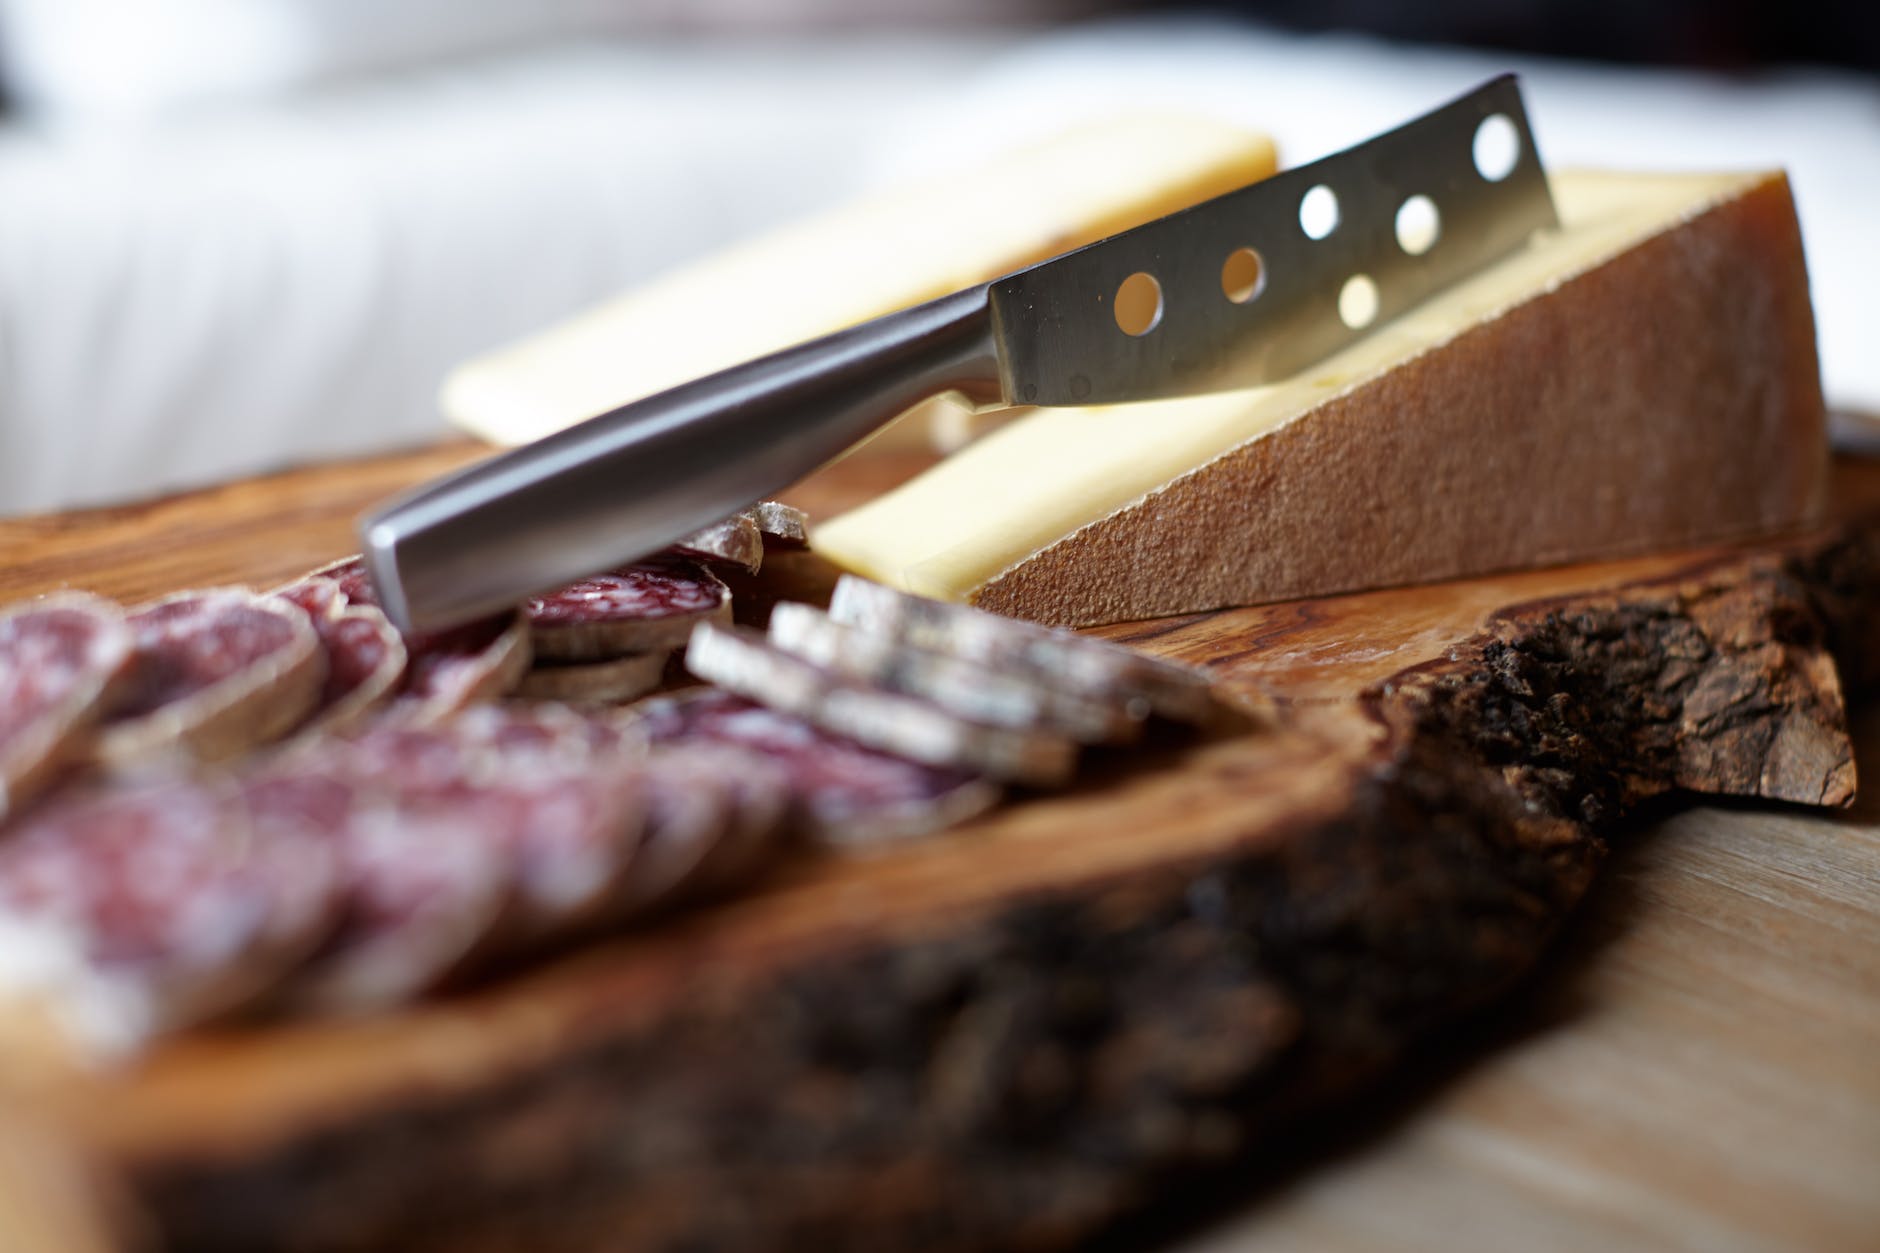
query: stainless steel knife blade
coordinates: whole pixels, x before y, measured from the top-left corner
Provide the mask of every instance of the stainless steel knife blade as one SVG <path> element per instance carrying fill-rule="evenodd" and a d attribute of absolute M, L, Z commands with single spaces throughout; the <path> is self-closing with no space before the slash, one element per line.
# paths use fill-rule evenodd
<path fill-rule="evenodd" d="M 814 470 L 919 400 L 957 390 L 979 404 L 1107 405 L 1248 386 L 1286 378 L 1521 244 L 1557 219 L 1516 79 L 1505 75 L 1410 123 L 1349 149 L 994 281 L 733 368 L 622 407 L 428 485 L 371 512 L 359 524 L 366 562 L 388 613 L 406 631 L 438 629 L 512 606 L 527 595 L 645 556 Z"/>

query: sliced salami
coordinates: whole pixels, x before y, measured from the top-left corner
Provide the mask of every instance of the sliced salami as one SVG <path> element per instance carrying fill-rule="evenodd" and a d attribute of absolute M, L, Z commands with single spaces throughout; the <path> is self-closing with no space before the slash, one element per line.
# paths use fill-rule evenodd
<path fill-rule="evenodd" d="M 319 637 L 327 659 L 326 679 L 313 715 L 301 731 L 302 735 L 347 729 L 369 711 L 386 701 L 401 684 L 408 656 L 402 636 L 380 610 L 365 602 L 352 603 L 337 581 L 323 576 L 312 576 L 275 593 L 306 611 Z"/>
<path fill-rule="evenodd" d="M 404 1000 L 503 955 L 592 924 L 618 896 L 645 825 L 644 733 L 619 719 L 587 718 L 555 706 L 482 706 L 428 726 L 390 720 L 350 739 L 327 739 L 288 757 L 282 768 L 296 775 L 336 779 L 355 789 L 357 799 L 337 833 L 348 908 L 342 929 L 317 962 L 297 1000 L 325 1011 L 358 1011 Z"/>
<path fill-rule="evenodd" d="M 393 701 L 399 718 L 418 723 L 436 722 L 471 704 L 494 699 L 511 692 L 531 664 L 530 634 L 519 615 L 493 617 L 445 631 L 415 635 L 402 641 L 406 659 Z M 325 581 L 336 587 L 348 606 L 382 617 L 376 594 L 361 558 L 356 555 L 326 565 L 276 593 L 299 601 L 324 599 L 327 594 L 319 586 Z"/>
<path fill-rule="evenodd" d="M 621 703 L 637 699 L 655 690 L 662 682 L 671 656 L 671 652 L 651 652 L 628 655 L 605 661 L 585 663 L 539 663 L 526 673 L 516 687 L 515 694 L 524 698 L 587 704 Z"/>
<path fill-rule="evenodd" d="M 401 716 L 418 723 L 435 721 L 477 703 L 496 699 L 512 691 L 529 669 L 532 656 L 530 631 L 520 615 L 505 619 L 490 619 L 447 631 L 413 637 L 406 643 L 409 656 L 403 688 L 396 702 Z"/>
<path fill-rule="evenodd" d="M 775 606 L 768 625 L 768 638 L 777 646 L 812 663 L 889 690 L 924 699 L 966 719 L 988 725 L 1053 731 L 1086 743 L 1127 743 L 1140 737 L 1145 712 L 1140 703 L 1114 697 L 1107 701 L 1061 690 L 1032 677 L 1004 672 L 842 624 L 808 605 L 788 602 Z"/>
<path fill-rule="evenodd" d="M 751 630 L 705 623 L 696 628 L 686 654 L 686 666 L 695 675 L 735 693 L 792 714 L 826 730 L 892 754 L 931 765 L 980 773 L 1037 786 L 1059 786 L 1068 780 L 1076 767 L 1077 746 L 1070 738 L 1043 730 L 993 727 L 967 721 L 931 703 L 848 679 L 779 649 Z"/>
<path fill-rule="evenodd" d="M 133 636 L 117 604 L 81 593 L 62 593 L 17 606 L 0 615 L 0 819 L 16 810 L 54 778 L 62 767 L 80 755 L 88 729 L 120 689 L 133 654 Z"/>
<path fill-rule="evenodd" d="M 225 759 L 282 736 L 302 722 L 315 706 L 325 679 L 326 662 L 310 619 L 291 605 L 237 588 L 180 593 L 137 609 L 127 619 L 136 644 L 127 681 L 93 746 L 97 759 L 113 767 L 123 767 L 161 755 L 177 755 L 205 762 Z"/>
<path fill-rule="evenodd" d="M 566 932 L 594 921 L 614 898 L 646 825 L 646 781 L 639 767 L 646 755 L 644 733 L 618 719 L 585 718 L 561 706 L 510 706 L 473 709 L 440 729 L 464 747 L 476 776 L 507 817 L 504 840 L 510 854 L 521 929 L 531 938 Z"/>
<path fill-rule="evenodd" d="M 761 566 L 764 554 L 764 536 L 755 517 L 747 513 L 740 513 L 705 528 L 675 543 L 671 549 L 679 556 L 732 565 L 754 574 Z"/>
<path fill-rule="evenodd" d="M 711 776 L 726 802 L 727 826 L 723 834 L 697 866 L 680 894 L 687 900 L 702 899 L 746 884 L 783 845 L 787 836 L 795 829 L 791 780 L 782 762 L 742 745 L 725 742 L 673 746 L 662 751 L 668 765 L 674 757 L 688 758 L 692 769 Z"/>
<path fill-rule="evenodd" d="M 344 907 L 340 928 L 295 989 L 294 1003 L 324 1012 L 358 1012 L 392 1005 L 431 988 L 470 961 L 502 923 L 509 890 L 509 858 L 503 844 L 506 816 L 484 791 L 461 782 L 427 787 L 405 786 L 356 803 L 334 836 Z"/>
<path fill-rule="evenodd" d="M 327 845 L 277 823 L 277 802 L 218 785 L 170 779 L 93 788 L 64 795 L 33 813 L 0 850 L 0 912 L 66 936 L 98 984 L 109 988 L 120 1019 L 111 1033 L 125 1043 L 226 1013 L 254 999 L 303 956 L 331 920 L 335 869 Z"/>
<path fill-rule="evenodd" d="M 1147 656 L 1105 641 L 1011 619 L 966 606 L 922 598 L 846 574 L 837 583 L 830 601 L 830 618 L 861 630 L 1033 679 L 1060 691 L 1103 702 L 1136 702 L 1146 711 L 1174 720 L 1199 723 L 1210 720 L 1214 707 L 1205 675 L 1190 667 Z"/>
<path fill-rule="evenodd" d="M 730 592 L 723 582 L 692 560 L 665 557 L 650 559 L 608 574 L 598 575 L 528 601 L 524 607 L 537 657 L 565 661 L 591 661 L 682 647 L 697 623 L 730 620 Z"/>
<path fill-rule="evenodd" d="M 734 835 L 740 821 L 737 798 L 725 783 L 725 760 L 710 754 L 697 754 L 683 747 L 654 749 L 645 762 L 646 806 L 644 837 L 607 912 L 610 919 L 621 923 L 678 901 L 712 861 L 717 845 Z"/>
<path fill-rule="evenodd" d="M 648 735 L 656 745 L 672 747 L 716 743 L 738 747 L 765 758 L 779 766 L 792 794 L 796 821 L 809 837 L 825 842 L 852 845 L 931 832 L 955 824 L 990 807 L 999 798 L 999 787 L 978 775 L 960 770 L 940 769 L 881 752 L 824 731 L 802 719 L 722 691 L 703 689 L 643 703 L 639 708 Z"/>
<path fill-rule="evenodd" d="M 755 522 L 768 547 L 801 547 L 807 544 L 807 515 L 801 510 L 777 501 L 765 500 L 744 511 Z"/>

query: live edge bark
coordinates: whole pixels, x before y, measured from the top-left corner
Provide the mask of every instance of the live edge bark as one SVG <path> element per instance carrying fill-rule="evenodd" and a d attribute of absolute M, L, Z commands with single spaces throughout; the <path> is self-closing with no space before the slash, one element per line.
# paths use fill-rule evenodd
<path fill-rule="evenodd" d="M 1880 540 L 1865 526 L 1785 553 L 1722 561 L 1663 583 L 1505 609 L 1438 661 L 1399 673 L 1336 709 L 1279 707 L 1267 736 L 1319 738 L 1335 804 L 1304 807 L 1268 838 L 1089 891 L 994 901 L 932 934 L 864 941 L 731 988 L 704 991 L 658 1021 L 605 1035 L 491 1085 L 413 1094 L 287 1138 L 265 1154 L 143 1162 L 133 1183 L 160 1229 L 184 1250 L 867 1249 L 1055 1248 L 1096 1230 L 1182 1169 L 1254 1148 L 1305 1112 L 1381 1074 L 1412 1042 L 1508 986 L 1530 966 L 1592 881 L 1613 824 L 1641 799 L 1675 789 L 1833 805 L 1849 800 L 1855 777 L 1840 684 L 1872 678 Z M 1225 786 L 1260 790 L 1280 765 L 1220 760 Z"/>

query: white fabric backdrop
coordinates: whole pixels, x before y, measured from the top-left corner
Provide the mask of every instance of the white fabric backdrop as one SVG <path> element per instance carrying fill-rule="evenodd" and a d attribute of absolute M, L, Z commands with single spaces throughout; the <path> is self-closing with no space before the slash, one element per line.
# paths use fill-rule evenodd
<path fill-rule="evenodd" d="M 230 108 L 173 110 L 153 122 L 62 122 L 0 130 L 0 514 L 118 501 L 313 458 L 366 452 L 436 437 L 435 388 L 448 366 L 710 247 L 880 182 L 933 170 L 1088 116 L 1149 105 L 1213 112 L 1272 130 L 1289 162 L 1308 159 L 1365 136 L 1512 65 L 1525 71 L 1538 138 L 1550 163 L 1727 168 L 1787 164 L 1795 175 L 1814 279 L 1831 398 L 1880 410 L 1880 241 L 1869 226 L 1880 191 L 1880 87 L 1855 76 L 1800 72 L 1756 82 L 1574 66 L 1169 21 L 1122 23 L 1036 36 L 933 36 L 754 44 L 658 42 L 572 46 L 328 87 Z"/>

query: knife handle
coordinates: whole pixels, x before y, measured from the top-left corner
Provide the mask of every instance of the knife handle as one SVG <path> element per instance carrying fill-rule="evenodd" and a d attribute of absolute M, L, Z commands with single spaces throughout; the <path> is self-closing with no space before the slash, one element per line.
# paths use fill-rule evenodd
<path fill-rule="evenodd" d="M 529 594 L 637 559 L 773 493 L 831 459 L 922 399 L 953 390 L 979 402 L 1001 397 L 1000 373 L 986 286 L 981 285 L 811 341 L 637 401 L 423 487 L 360 520 L 365 559 L 387 614 L 406 632 L 435 630 L 509 608 Z"/>

